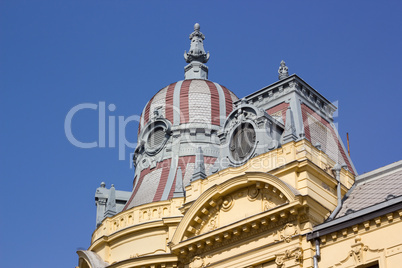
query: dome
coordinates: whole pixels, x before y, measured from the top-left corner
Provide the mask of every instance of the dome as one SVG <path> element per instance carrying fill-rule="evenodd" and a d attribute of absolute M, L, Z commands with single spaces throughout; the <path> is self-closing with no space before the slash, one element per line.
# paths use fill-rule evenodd
<path fill-rule="evenodd" d="M 143 204 L 172 198 L 175 188 L 188 184 L 196 171 L 196 153 L 201 151 L 204 175 L 210 175 L 210 168 L 219 156 L 219 150 L 218 146 L 220 142 L 217 133 L 233 109 L 233 103 L 238 100 L 235 94 L 222 85 L 203 79 L 187 79 L 168 85 L 157 92 L 145 106 L 142 113 L 138 133 L 138 144 L 134 156 L 134 164 L 136 168 L 132 195 L 125 208 L 126 209 Z"/>
<path fill-rule="evenodd" d="M 209 124 L 217 126 L 221 126 L 226 117 L 233 110 L 232 106 L 234 101 L 238 100 L 235 94 L 222 85 L 207 80 L 199 79 L 189 79 L 170 84 L 163 88 L 151 98 L 144 108 L 140 120 L 139 133 L 150 120 L 155 117 L 162 117 L 168 120 L 175 126 L 183 124 Z"/>
<path fill-rule="evenodd" d="M 197 23 L 189 37 L 191 41 L 189 53 L 184 52 L 184 58 L 188 64 L 185 68 L 185 80 L 170 84 L 157 92 L 145 106 L 141 114 L 138 132 L 138 144 L 133 157 L 135 171 L 132 194 L 124 209 L 124 210 L 144 204 L 169 199 L 173 197 L 184 195 L 184 186 L 190 183 L 190 181 L 205 177 L 210 174 L 210 169 L 220 154 L 219 148 L 220 144 L 218 132 L 224 124 L 227 117 L 233 110 L 233 103 L 238 100 L 235 94 L 222 85 L 208 80 L 208 67 L 204 64 L 209 60 L 210 54 L 204 50 L 203 41 L 205 37 L 200 31 L 200 27 Z"/>

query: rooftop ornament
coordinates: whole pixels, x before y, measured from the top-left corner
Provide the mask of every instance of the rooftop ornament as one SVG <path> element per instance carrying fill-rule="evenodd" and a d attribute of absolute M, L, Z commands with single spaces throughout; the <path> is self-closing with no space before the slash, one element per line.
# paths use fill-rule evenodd
<path fill-rule="evenodd" d="M 194 30 L 195 31 L 190 34 L 189 39 L 191 40 L 190 51 L 187 53 L 185 50 L 184 57 L 187 63 L 192 63 L 190 62 L 197 61 L 202 63 L 206 63 L 209 60 L 210 54 L 205 52 L 203 44 L 203 39 L 204 41 L 205 37 L 200 31 L 200 26 L 197 22 L 194 26 Z"/>
<path fill-rule="evenodd" d="M 202 63 L 206 63 L 209 60 L 210 54 L 204 50 L 203 41 L 205 37 L 200 31 L 200 26 L 197 22 L 194 26 L 194 32 L 190 33 L 189 39 L 191 40 L 190 49 L 188 53 L 185 50 L 184 54 L 184 58 L 187 63 L 189 63 L 185 68 L 185 79 L 208 79 L 208 67 Z"/>
<path fill-rule="evenodd" d="M 280 66 L 278 70 L 278 75 L 279 73 L 278 79 L 281 80 L 285 78 L 289 77 L 288 68 L 286 65 L 286 63 L 282 60 L 280 64 Z"/>

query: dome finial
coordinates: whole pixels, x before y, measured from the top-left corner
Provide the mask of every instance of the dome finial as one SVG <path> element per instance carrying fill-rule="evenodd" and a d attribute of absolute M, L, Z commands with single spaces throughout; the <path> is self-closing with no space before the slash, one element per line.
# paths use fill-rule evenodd
<path fill-rule="evenodd" d="M 286 63 L 282 60 L 280 64 L 280 66 L 278 70 L 279 77 L 278 75 L 279 80 L 281 80 L 285 78 L 289 77 L 288 68 L 286 65 Z"/>
<path fill-rule="evenodd" d="M 208 79 L 208 68 L 202 63 L 206 63 L 209 60 L 210 54 L 204 50 L 203 41 L 205 37 L 200 31 L 200 25 L 196 22 L 194 26 L 194 31 L 190 34 L 189 39 L 191 40 L 190 49 L 188 53 L 185 50 L 184 57 L 187 63 L 190 63 L 185 68 L 185 79 L 192 79 L 196 78 L 201 79 Z"/>
<path fill-rule="evenodd" d="M 209 59 L 209 52 L 207 53 L 205 52 L 203 44 L 203 39 L 204 41 L 205 37 L 200 31 L 200 26 L 197 22 L 194 26 L 194 32 L 191 33 L 189 37 L 191 41 L 190 50 L 187 54 L 186 50 L 184 54 L 185 61 L 189 63 L 193 61 L 198 61 L 202 63 L 206 63 Z"/>

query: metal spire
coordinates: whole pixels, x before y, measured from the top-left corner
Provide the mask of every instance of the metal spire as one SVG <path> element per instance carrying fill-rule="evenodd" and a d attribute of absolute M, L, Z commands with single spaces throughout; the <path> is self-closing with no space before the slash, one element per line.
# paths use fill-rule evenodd
<path fill-rule="evenodd" d="M 205 52 L 203 44 L 205 37 L 200 31 L 200 26 L 197 22 L 194 26 L 194 31 L 190 34 L 189 38 L 191 41 L 190 49 L 188 53 L 185 50 L 184 54 L 184 58 L 188 64 L 185 68 L 185 79 L 208 79 L 208 67 L 203 64 L 208 61 L 210 56 L 209 52 Z"/>
<path fill-rule="evenodd" d="M 285 62 L 282 60 L 280 64 L 280 66 L 278 70 L 278 75 L 279 73 L 278 79 L 281 80 L 288 77 L 289 75 L 288 71 L 288 67 L 287 67 Z"/>

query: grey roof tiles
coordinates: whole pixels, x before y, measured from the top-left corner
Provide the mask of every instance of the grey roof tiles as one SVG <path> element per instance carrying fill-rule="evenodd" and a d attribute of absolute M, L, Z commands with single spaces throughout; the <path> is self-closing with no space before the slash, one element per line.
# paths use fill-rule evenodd
<path fill-rule="evenodd" d="M 355 185 L 349 191 L 343 201 L 342 208 L 336 217 L 338 218 L 343 216 L 380 203 L 385 202 L 390 199 L 397 197 L 402 196 L 402 160 L 389 165 L 357 177 Z"/>

